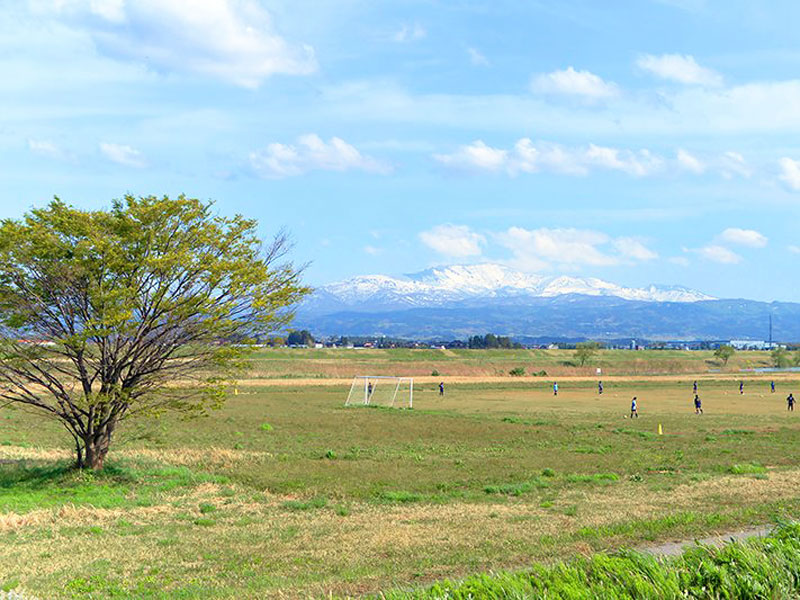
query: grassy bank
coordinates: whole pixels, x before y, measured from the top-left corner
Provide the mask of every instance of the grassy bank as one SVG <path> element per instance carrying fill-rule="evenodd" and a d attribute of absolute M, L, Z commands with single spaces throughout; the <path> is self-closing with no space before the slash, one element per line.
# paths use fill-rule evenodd
<path fill-rule="evenodd" d="M 589 558 L 565 562 L 550 566 L 540 566 L 514 573 L 505 572 L 476 575 L 459 582 L 446 581 L 420 591 L 395 591 L 379 595 L 384 600 L 465 600 L 477 598 L 510 599 L 547 598 L 558 599 L 605 598 L 619 600 L 660 600 L 686 598 L 760 598 L 773 600 L 792 599 L 800 597 L 800 523 L 780 525 L 769 537 L 728 544 L 720 548 L 699 546 L 689 549 L 679 557 L 664 559 L 631 551 L 612 554 L 598 554 Z"/>

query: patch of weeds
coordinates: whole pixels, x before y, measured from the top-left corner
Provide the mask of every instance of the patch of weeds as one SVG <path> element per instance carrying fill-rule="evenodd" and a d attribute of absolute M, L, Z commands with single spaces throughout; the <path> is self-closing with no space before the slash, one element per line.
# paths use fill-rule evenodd
<path fill-rule="evenodd" d="M 721 435 L 735 436 L 746 435 L 752 435 L 756 433 L 754 430 L 736 429 L 726 429 L 721 432 Z"/>
<path fill-rule="evenodd" d="M 563 511 L 563 514 L 567 516 L 576 516 L 578 511 L 578 509 L 577 505 L 570 505 L 566 507 L 565 507 Z"/>
<path fill-rule="evenodd" d="M 708 442 L 713 442 L 717 440 L 716 436 L 710 435 L 706 435 L 704 439 Z"/>
<path fill-rule="evenodd" d="M 259 429 L 266 432 L 273 431 L 273 426 L 268 423 L 264 423 L 260 425 Z"/>
<path fill-rule="evenodd" d="M 436 377 L 440 376 L 440 374 L 438 370 L 434 369 L 431 372 L 431 376 Z"/>
<path fill-rule="evenodd" d="M 20 585 L 20 581 L 17 579 L 11 579 L 3 582 L 0 586 L 0 591 L 5 592 L 9 592 L 16 588 Z M 15 596 L 9 594 L 9 598 L 14 598 Z"/>
<path fill-rule="evenodd" d="M 554 469 L 550 468 L 546 468 L 542 470 L 542 476 L 545 477 L 551 478 L 556 476 L 556 473 Z"/>
<path fill-rule="evenodd" d="M 290 525 L 285 528 L 280 532 L 279 536 L 282 541 L 288 541 L 294 539 L 299 533 L 299 527 L 295 525 Z"/>
<path fill-rule="evenodd" d="M 334 509 L 335 514 L 342 517 L 349 516 L 351 512 L 349 507 L 345 505 L 337 505 Z"/>
<path fill-rule="evenodd" d="M 198 526 L 209 527 L 215 525 L 216 521 L 214 519 L 201 517 L 194 520 L 193 523 Z"/>
<path fill-rule="evenodd" d="M 323 458 L 330 460 L 335 460 L 337 459 L 337 455 L 335 451 L 331 449 L 328 449 L 323 456 Z"/>
<path fill-rule="evenodd" d="M 619 477 L 616 473 L 597 473 L 595 474 L 568 474 L 565 479 L 569 483 L 605 483 L 618 481 Z"/>
<path fill-rule="evenodd" d="M 213 503 L 204 502 L 199 504 L 199 510 L 201 514 L 206 514 L 214 512 L 218 509 Z"/>
<path fill-rule="evenodd" d="M 165 538 L 156 541 L 156 545 L 163 547 L 169 547 L 177 545 L 180 541 L 176 538 Z"/>
<path fill-rule="evenodd" d="M 528 492 L 529 492 L 535 488 L 541 488 L 548 487 L 550 484 L 538 478 L 536 478 L 529 481 L 514 483 L 494 485 L 488 485 L 484 487 L 484 492 L 487 494 L 496 494 L 512 496 L 519 496 Z"/>
<path fill-rule="evenodd" d="M 243 444 L 239 442 L 238 442 L 233 445 L 233 449 L 238 450 L 240 450 L 244 448 Z"/>
<path fill-rule="evenodd" d="M 281 505 L 282 508 L 293 511 L 304 511 L 324 508 L 328 503 L 327 497 L 323 496 L 318 496 L 306 501 L 294 500 L 285 501 Z"/>
<path fill-rule="evenodd" d="M 549 500 L 545 500 L 545 501 L 540 502 L 539 506 L 542 508 L 546 509 L 551 508 L 554 506 L 554 502 Z"/>
<path fill-rule="evenodd" d="M 509 372 L 509 375 L 516 377 L 520 377 L 525 375 L 525 368 L 521 366 L 520 366 L 512 368 Z"/>
<path fill-rule="evenodd" d="M 601 455 L 609 453 L 612 449 L 612 446 L 576 446 L 571 448 L 571 451 L 576 453 L 583 454 L 597 454 Z"/>
<path fill-rule="evenodd" d="M 744 463 L 742 464 L 734 464 L 728 469 L 729 473 L 739 475 L 748 474 L 765 474 L 767 471 L 767 469 L 761 465 L 757 463 Z"/>

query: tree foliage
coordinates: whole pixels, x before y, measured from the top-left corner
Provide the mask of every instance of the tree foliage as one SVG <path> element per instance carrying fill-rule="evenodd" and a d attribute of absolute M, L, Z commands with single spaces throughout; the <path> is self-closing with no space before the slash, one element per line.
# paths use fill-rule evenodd
<path fill-rule="evenodd" d="M 229 218 L 213 215 L 211 204 L 181 196 L 177 199 L 127 196 L 107 210 L 83 211 L 55 199 L 49 206 L 31 211 L 21 220 L 4 220 L 0 227 L 0 398 L 60 422 L 74 438 L 78 465 L 101 469 L 116 427 L 127 418 L 173 410 L 190 415 L 201 414 L 223 402 L 225 387 L 244 365 L 243 358 L 253 339 L 285 325 L 292 316 L 290 307 L 308 291 L 300 282 L 301 271 L 285 260 L 290 245 L 282 233 L 265 247 L 257 237 L 257 222 L 237 216 Z"/>
<path fill-rule="evenodd" d="M 587 342 L 576 343 L 575 359 L 581 367 L 590 362 L 600 348 L 600 344 L 597 342 L 591 341 Z"/>
<path fill-rule="evenodd" d="M 314 347 L 315 343 L 315 340 L 312 334 L 306 330 L 297 331 L 293 330 L 288 335 L 286 339 L 286 344 L 290 346 L 303 346 Z"/>
<path fill-rule="evenodd" d="M 735 348 L 731 345 L 723 344 L 718 347 L 714 352 L 714 356 L 722 361 L 723 365 L 727 365 L 729 360 L 736 352 Z"/>
<path fill-rule="evenodd" d="M 508 349 L 521 347 L 521 344 L 513 342 L 511 338 L 507 336 L 499 336 L 492 333 L 488 333 L 483 336 L 477 335 L 473 336 L 468 339 L 468 347 L 472 349 L 495 349 L 499 348 Z"/>
<path fill-rule="evenodd" d="M 771 355 L 772 362 L 774 367 L 779 368 L 785 368 L 789 366 L 792 362 L 792 358 L 790 354 L 786 348 L 781 347 L 777 347 L 772 350 Z"/>

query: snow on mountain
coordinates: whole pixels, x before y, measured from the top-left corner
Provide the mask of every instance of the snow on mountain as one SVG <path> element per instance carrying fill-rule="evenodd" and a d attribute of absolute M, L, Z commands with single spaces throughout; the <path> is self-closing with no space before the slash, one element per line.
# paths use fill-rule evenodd
<path fill-rule="evenodd" d="M 359 276 L 340 282 L 320 287 L 305 304 L 305 309 L 315 312 L 331 312 L 335 310 L 380 310 L 419 307 L 436 307 L 476 302 L 484 299 L 496 302 L 502 300 L 518 302 L 528 297 L 552 297 L 570 294 L 617 297 L 622 299 L 652 302 L 693 302 L 715 299 L 698 291 L 675 286 L 665 287 L 652 285 L 645 288 L 629 288 L 595 278 L 583 278 L 567 276 L 545 276 L 522 273 L 501 265 L 500 264 L 460 265 L 434 268 L 401 277 L 378 275 Z"/>

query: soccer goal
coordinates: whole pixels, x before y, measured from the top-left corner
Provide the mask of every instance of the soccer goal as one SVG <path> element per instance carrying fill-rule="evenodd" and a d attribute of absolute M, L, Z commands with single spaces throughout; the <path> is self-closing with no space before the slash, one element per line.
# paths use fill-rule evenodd
<path fill-rule="evenodd" d="M 357 405 L 413 408 L 413 378 L 409 377 L 377 376 L 356 376 L 353 380 L 344 406 L 359 406 Z"/>

